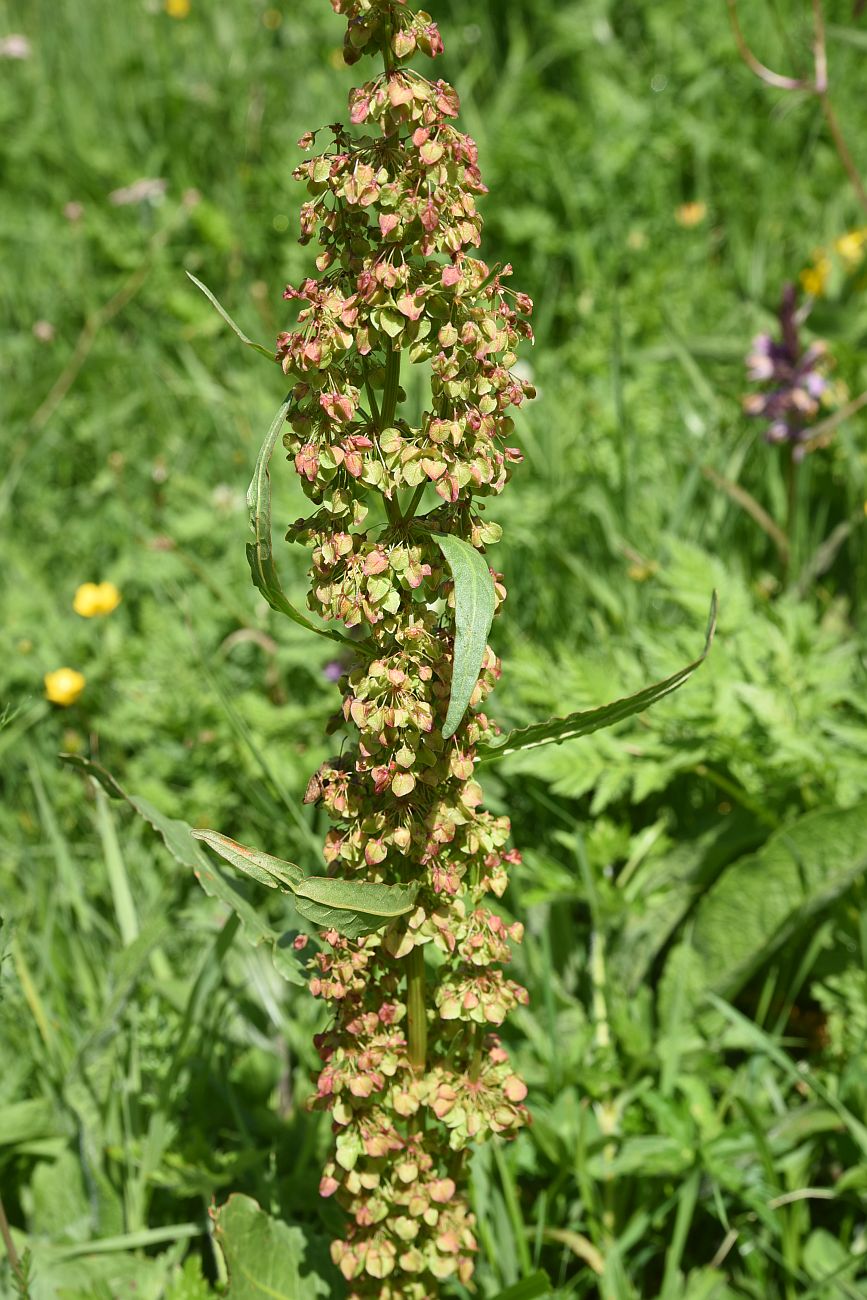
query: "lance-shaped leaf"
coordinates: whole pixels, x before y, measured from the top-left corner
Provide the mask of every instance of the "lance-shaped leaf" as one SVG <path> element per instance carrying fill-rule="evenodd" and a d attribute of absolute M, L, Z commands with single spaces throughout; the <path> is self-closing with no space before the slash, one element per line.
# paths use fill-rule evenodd
<path fill-rule="evenodd" d="M 192 282 L 209 300 L 219 314 L 243 343 L 266 357 L 273 362 L 276 360 L 275 351 L 264 346 L 250 339 L 240 328 L 229 315 L 212 292 L 193 274 L 187 271 L 188 277 Z"/>
<path fill-rule="evenodd" d="M 111 797 L 124 800 L 157 831 L 171 853 L 182 866 L 192 869 L 204 891 L 222 902 L 238 915 L 248 940 L 255 945 L 264 944 L 270 948 L 276 969 L 288 981 L 302 986 L 306 981 L 292 945 L 291 937 L 278 933 L 261 917 L 232 880 L 222 874 L 198 845 L 192 828 L 184 821 L 167 817 L 146 800 L 127 793 L 111 775 L 100 765 L 78 755 L 61 754 L 60 759 L 99 782 Z"/>
<path fill-rule="evenodd" d="M 254 584 L 272 608 L 282 613 L 301 626 L 319 635 L 343 643 L 350 639 L 337 631 L 320 627 L 294 607 L 287 599 L 283 591 L 273 558 L 271 514 L 270 461 L 289 408 L 288 398 L 281 406 L 262 445 L 246 498 L 254 540 L 247 544 L 246 551 Z"/>
<path fill-rule="evenodd" d="M 293 895 L 297 912 L 317 927 L 336 930 L 347 938 L 356 939 L 381 929 L 413 908 L 419 885 L 390 885 L 305 876 L 301 868 L 259 850 L 242 845 L 215 831 L 192 831 L 193 838 L 206 844 L 227 861 L 260 883 Z"/>
<path fill-rule="evenodd" d="M 299 913 L 318 927 L 335 929 L 345 937 L 356 939 L 376 931 L 413 909 L 419 884 L 393 885 L 351 881 L 321 877 L 306 877 L 294 890 L 296 906 Z"/>
<path fill-rule="evenodd" d="M 184 821 L 167 817 L 146 800 L 138 796 L 128 794 L 108 771 L 96 762 L 75 754 L 62 753 L 59 757 L 65 763 L 80 770 L 98 782 L 112 798 L 125 801 L 158 832 L 172 855 L 181 865 L 196 871 L 210 868 L 209 860 L 194 841 L 191 827 Z"/>
<path fill-rule="evenodd" d="M 209 846 L 228 862 L 258 882 L 270 888 L 279 888 L 286 892 L 292 892 L 297 884 L 303 879 L 304 873 L 300 867 L 259 850 L 245 846 L 215 831 L 192 831 L 193 837 Z"/>
<path fill-rule="evenodd" d="M 452 534 L 431 534 L 439 546 L 450 569 L 454 583 L 456 631 L 449 706 L 442 734 L 446 740 L 455 733 L 465 713 L 479 677 L 495 608 L 495 591 L 487 561 L 472 545 Z"/>
<path fill-rule="evenodd" d="M 683 684 L 705 660 L 711 646 L 716 626 L 718 600 L 714 591 L 711 604 L 704 648 L 698 658 L 670 676 L 645 688 L 636 694 L 590 710 L 582 711 L 517 729 L 477 748 L 477 760 L 481 763 L 504 757 L 513 753 L 547 744 L 556 744 L 606 728 L 644 710 Z"/>

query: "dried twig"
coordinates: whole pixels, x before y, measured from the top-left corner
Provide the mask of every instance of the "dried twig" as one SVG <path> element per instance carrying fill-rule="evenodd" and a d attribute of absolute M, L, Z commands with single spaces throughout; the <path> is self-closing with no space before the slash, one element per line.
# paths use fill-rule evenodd
<path fill-rule="evenodd" d="M 812 0 L 814 75 L 812 79 L 795 78 L 776 73 L 759 60 L 746 41 L 739 19 L 736 0 L 726 0 L 734 38 L 741 58 L 754 75 L 770 86 L 789 91 L 805 91 L 817 97 L 838 155 L 856 194 L 860 206 L 867 212 L 867 190 L 844 136 L 830 97 L 825 23 L 822 0 Z M 863 10 L 867 0 L 857 0 L 855 11 L 856 18 Z"/>
<path fill-rule="evenodd" d="M 723 492 L 749 515 L 774 543 L 783 563 L 787 563 L 789 554 L 789 541 L 785 533 L 774 521 L 755 498 L 743 487 L 719 474 L 716 470 L 704 464 L 699 470 L 707 480 Z"/>
<path fill-rule="evenodd" d="M 840 424 L 867 405 L 867 391 L 835 412 L 823 421 L 814 426 L 811 438 L 803 446 L 804 451 L 808 453 L 825 448 L 829 445 L 834 433 Z"/>

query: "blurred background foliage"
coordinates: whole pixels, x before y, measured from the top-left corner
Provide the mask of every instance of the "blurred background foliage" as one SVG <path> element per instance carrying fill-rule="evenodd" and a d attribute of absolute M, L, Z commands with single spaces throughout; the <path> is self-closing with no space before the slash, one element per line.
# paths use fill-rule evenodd
<path fill-rule="evenodd" d="M 480 1237 L 479 1293 L 488 1298 L 547 1268 L 552 1296 L 692 1300 L 858 1297 L 867 1289 L 867 1039 L 867 718 L 864 704 L 866 415 L 855 416 L 803 464 L 788 512 L 785 458 L 741 412 L 744 355 L 756 330 L 772 328 L 782 286 L 863 221 L 814 99 L 767 91 L 738 60 L 722 1 L 646 0 L 437 0 L 447 49 L 440 74 L 457 84 L 487 182 L 485 258 L 509 262 L 537 303 L 538 347 L 526 358 L 540 391 L 518 427 L 526 462 L 493 512 L 506 531 L 496 557 L 511 592 L 495 645 L 506 666 L 495 712 L 511 724 L 603 702 L 677 667 L 699 649 L 710 589 L 721 592 L 720 632 L 710 660 L 680 693 L 616 731 L 511 758 L 485 776 L 491 806 L 510 812 L 524 856 L 504 905 L 529 926 L 515 965 L 532 998 L 510 1031 L 510 1047 L 531 1084 L 535 1123 L 511 1148 L 480 1153 L 472 1180 Z M 335 703 L 327 645 L 267 610 L 248 581 L 244 493 L 261 439 L 283 394 L 279 371 L 242 350 L 183 272 L 202 277 L 251 336 L 268 343 L 286 320 L 280 292 L 309 268 L 295 240 L 300 191 L 291 180 L 300 132 L 346 115 L 339 25 L 325 0 L 92 0 L 87 5 L 7 0 L 0 4 L 0 113 L 3 462 L 0 694 L 0 1188 L 18 1250 L 32 1252 L 32 1296 L 204 1298 L 222 1278 L 206 1209 L 236 1190 L 306 1230 L 314 1251 L 334 1209 L 315 1196 L 328 1131 L 304 1107 L 321 1009 L 278 975 L 264 947 L 251 948 L 144 825 L 57 764 L 59 750 L 91 754 L 160 809 L 300 861 L 314 860 L 325 827 L 300 801 L 310 772 L 329 752 L 323 729 Z M 840 277 L 834 258 L 806 330 L 829 341 L 838 402 L 866 388 L 867 293 L 861 273 Z M 862 168 L 867 27 L 842 0 L 830 0 L 828 41 L 833 98 Z M 744 8 L 751 44 L 772 66 L 810 75 L 810 12 L 805 0 L 763 0 Z M 110 617 L 82 619 L 71 606 L 78 585 L 111 580 L 124 597 Z M 84 692 L 66 708 L 43 699 L 43 674 L 66 665 L 85 675 Z M 724 484 L 740 486 L 789 534 L 787 572 L 772 540 Z M 277 526 L 300 513 L 294 475 L 274 465 Z M 284 586 L 302 592 L 306 556 L 281 548 Z M 261 894 L 254 901 L 277 930 L 291 919 Z M 4 1259 L 0 1295 L 16 1294 Z"/>

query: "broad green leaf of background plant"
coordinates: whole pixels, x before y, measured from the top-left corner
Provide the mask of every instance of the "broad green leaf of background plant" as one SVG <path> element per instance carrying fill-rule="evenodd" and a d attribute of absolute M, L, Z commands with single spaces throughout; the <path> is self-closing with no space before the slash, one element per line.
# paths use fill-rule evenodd
<path fill-rule="evenodd" d="M 254 584 L 272 608 L 288 617 L 301 626 L 319 635 L 341 643 L 349 642 L 349 638 L 336 630 L 319 627 L 291 604 L 283 591 L 273 558 L 271 514 L 270 461 L 289 408 L 288 398 L 281 406 L 260 449 L 253 477 L 246 498 L 254 540 L 247 544 L 246 551 Z"/>
<path fill-rule="evenodd" d="M 205 843 L 228 862 L 269 888 L 278 888 L 293 895 L 298 913 L 320 928 L 333 928 L 346 937 L 355 939 L 376 931 L 412 909 L 419 885 L 390 885 L 305 876 L 300 867 L 238 843 L 214 831 L 192 831 L 193 837 Z"/>
<path fill-rule="evenodd" d="M 439 546 L 450 569 L 454 583 L 456 633 L 451 688 L 448 711 L 442 734 L 446 740 L 455 733 L 465 713 L 479 677 L 495 608 L 495 591 L 487 561 L 472 545 L 451 534 L 431 534 Z"/>
<path fill-rule="evenodd" d="M 159 833 L 171 853 L 182 866 L 192 869 L 198 881 L 207 894 L 226 904 L 238 915 L 248 940 L 255 945 L 263 943 L 270 947 L 276 970 L 288 981 L 300 985 L 306 982 L 294 950 L 281 935 L 265 922 L 232 881 L 220 872 L 198 845 L 192 827 L 182 820 L 165 817 L 146 800 L 127 794 L 108 772 L 98 764 L 77 755 L 61 754 L 61 759 L 99 782 L 111 797 L 124 800 Z"/>
<path fill-rule="evenodd" d="M 691 1002 L 708 990 L 731 998 L 758 968 L 814 916 L 840 896 L 867 868 L 867 800 L 847 810 L 827 810 L 809 814 L 772 835 L 759 852 L 735 861 L 698 903 L 688 940 L 671 952 L 663 983 L 670 990 L 676 982 L 681 995 Z"/>
<path fill-rule="evenodd" d="M 498 1294 L 495 1300 L 537 1300 L 550 1294 L 551 1290 L 551 1284 L 546 1272 L 539 1270 Z"/>
<path fill-rule="evenodd" d="M 716 626 L 718 602 L 715 591 L 712 598 L 704 648 L 698 658 L 669 677 L 653 684 L 633 695 L 593 709 L 574 713 L 517 729 L 477 748 L 477 758 L 480 763 L 489 762 L 514 753 L 548 744 L 557 744 L 606 728 L 644 710 L 683 684 L 705 660 L 711 647 Z"/>
<path fill-rule="evenodd" d="M 188 270 L 186 275 L 198 289 L 206 296 L 218 313 L 234 332 L 241 341 L 273 362 L 275 361 L 275 352 L 252 340 L 241 330 L 208 287 Z"/>
<path fill-rule="evenodd" d="M 317 1297 L 333 1297 L 336 1293 L 332 1283 L 309 1261 L 310 1247 L 304 1232 L 298 1226 L 290 1226 L 273 1218 L 262 1210 L 255 1201 L 245 1195 L 235 1194 L 221 1207 L 211 1210 L 216 1240 L 224 1256 L 229 1277 L 228 1300 L 313 1300 Z M 324 1267 L 321 1271 L 330 1275 L 330 1270 Z"/>

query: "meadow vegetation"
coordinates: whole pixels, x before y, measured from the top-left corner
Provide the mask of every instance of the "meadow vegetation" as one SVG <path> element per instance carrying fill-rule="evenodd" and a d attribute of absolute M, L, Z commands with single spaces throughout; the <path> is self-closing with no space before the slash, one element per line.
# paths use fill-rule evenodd
<path fill-rule="evenodd" d="M 473 1157 L 470 1188 L 481 1249 L 476 1292 L 487 1300 L 601 1296 L 606 1300 L 844 1300 L 867 1289 L 867 924 L 864 919 L 867 825 L 866 412 L 855 413 L 797 467 L 741 409 L 751 339 L 771 331 L 786 282 L 815 298 L 803 335 L 829 345 L 827 415 L 867 389 L 867 223 L 814 97 L 769 90 L 739 60 L 723 3 L 630 0 L 438 0 L 446 53 L 435 71 L 457 86 L 490 193 L 483 203 L 486 260 L 508 262 L 536 303 L 536 348 L 524 357 L 539 398 L 515 415 L 525 463 L 488 512 L 505 530 L 496 557 L 510 592 L 493 636 L 505 670 L 487 712 L 512 726 L 627 695 L 696 657 L 713 588 L 720 593 L 719 627 L 710 658 L 679 692 L 615 729 L 481 768 L 488 806 L 510 816 L 522 856 L 500 910 L 527 927 L 512 968 L 531 996 L 503 1034 L 528 1089 L 533 1125 Z M 233 1300 L 263 1294 L 237 1264 L 235 1240 L 279 1265 L 287 1296 L 342 1295 L 326 1249 L 341 1220 L 316 1189 L 332 1143 L 327 1117 L 308 1110 L 323 1010 L 285 976 L 280 937 L 298 923 L 284 898 L 244 889 L 253 907 L 239 926 L 145 824 L 56 756 L 90 756 L 156 809 L 299 862 L 317 860 L 327 820 L 302 800 L 310 773 L 328 758 L 339 649 L 272 612 L 249 582 L 245 488 L 286 381 L 240 346 L 184 272 L 206 281 L 249 336 L 268 345 L 287 322 L 281 291 L 310 270 L 297 237 L 301 132 L 336 119 L 358 73 L 340 62 L 341 25 L 325 0 L 53 5 L 44 0 L 7 0 L 0 10 L 3 264 L 2 654 L 0 658 L 0 1196 L 11 1228 L 0 1251 L 0 1296 L 202 1300 L 226 1285 Z M 842 1 L 828 5 L 828 56 L 835 108 L 861 167 L 867 20 Z M 798 0 L 764 0 L 742 18 L 765 61 L 810 75 L 810 8 Z M 278 453 L 273 463 L 275 530 L 285 591 L 302 604 L 307 554 L 278 540 L 306 502 Z M 9 1264 L 8 1239 L 33 1276 L 25 1285 Z M 232 1223 L 208 1215 L 234 1192 Z"/>

